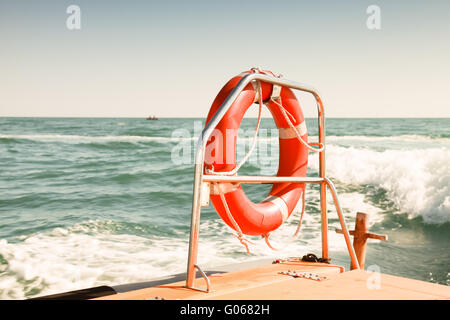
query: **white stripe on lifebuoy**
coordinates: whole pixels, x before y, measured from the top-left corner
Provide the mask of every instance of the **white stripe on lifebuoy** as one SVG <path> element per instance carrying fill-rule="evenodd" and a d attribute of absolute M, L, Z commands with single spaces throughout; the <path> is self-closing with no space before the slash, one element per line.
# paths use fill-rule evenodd
<path fill-rule="evenodd" d="M 235 191 L 239 186 L 239 184 L 233 183 L 221 183 L 217 184 L 211 184 L 211 186 L 210 193 L 213 195 L 217 195 L 221 193 L 224 194 Z"/>
<path fill-rule="evenodd" d="M 282 139 L 288 139 L 297 138 L 297 135 L 293 128 L 279 128 L 279 138 Z M 307 129 L 305 121 L 304 121 L 297 126 L 295 128 L 300 135 L 301 136 L 305 135 L 307 133 Z"/>
<path fill-rule="evenodd" d="M 276 205 L 280 210 L 282 216 L 282 220 L 283 222 L 286 221 L 289 215 L 289 212 L 288 207 L 284 200 L 277 196 L 271 195 L 262 201 L 265 202 L 270 202 Z"/>

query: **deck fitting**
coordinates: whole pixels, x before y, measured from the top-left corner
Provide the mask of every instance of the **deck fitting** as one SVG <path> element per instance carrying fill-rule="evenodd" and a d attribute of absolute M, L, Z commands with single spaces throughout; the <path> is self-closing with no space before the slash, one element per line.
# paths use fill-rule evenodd
<path fill-rule="evenodd" d="M 291 276 L 295 278 L 300 278 L 309 279 L 317 281 L 320 281 L 327 280 L 327 277 L 323 276 L 318 275 L 320 274 L 304 272 L 298 272 L 289 270 L 287 271 L 282 271 L 278 273 L 280 274 L 287 275 Z"/>

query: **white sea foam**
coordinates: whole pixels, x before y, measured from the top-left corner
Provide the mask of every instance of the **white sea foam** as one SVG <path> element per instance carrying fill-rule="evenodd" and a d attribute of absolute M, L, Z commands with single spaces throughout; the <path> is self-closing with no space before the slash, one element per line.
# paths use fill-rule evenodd
<path fill-rule="evenodd" d="M 442 138 L 419 135 L 409 135 L 387 136 L 360 136 L 356 135 L 348 136 L 336 136 L 330 135 L 332 136 L 326 136 L 326 140 L 329 141 L 351 140 L 370 141 L 394 141 L 417 142 L 430 142 L 435 141 L 450 142 L 450 138 Z"/>
<path fill-rule="evenodd" d="M 158 136 L 136 136 L 132 135 L 100 136 L 74 135 L 48 134 L 0 134 L 0 138 L 13 139 L 23 139 L 41 141 L 56 142 L 60 141 L 67 142 L 78 142 L 82 143 L 91 142 L 128 141 L 132 142 L 147 141 L 159 141 L 163 142 L 184 141 L 191 140 L 195 141 L 199 138 L 197 136 L 187 137 L 180 137 L 174 136 L 170 137 Z M 450 138 L 439 138 L 417 135 L 382 136 L 331 136 L 326 137 L 327 142 L 336 142 L 350 140 L 354 141 L 383 142 L 395 141 L 416 142 L 439 142 L 446 143 L 450 142 Z M 271 136 L 272 131 L 268 131 L 269 136 L 259 136 L 257 141 L 264 141 L 276 143 L 278 142 L 277 130 L 273 131 L 274 134 Z M 240 135 L 238 140 L 247 141 L 253 141 L 253 132 L 250 133 L 252 134 Z M 309 140 L 317 140 L 317 136 L 309 136 Z"/>
<path fill-rule="evenodd" d="M 35 234 L 18 243 L 9 243 L 4 240 L 0 243 L 0 254 L 9 262 L 0 280 L 0 299 L 21 299 L 25 297 L 25 293 L 33 289 L 39 290 L 41 295 L 93 286 L 103 284 L 116 284 L 147 280 L 158 276 L 181 271 L 179 267 L 179 260 L 186 250 L 186 240 L 162 238 L 154 240 L 133 235 L 113 234 L 106 232 L 90 234 L 80 232 L 80 225 L 68 229 L 56 228 L 52 232 Z"/>
<path fill-rule="evenodd" d="M 56 228 L 49 232 L 35 234 L 21 237 L 19 242 L 10 243 L 5 240 L 0 240 L 0 254 L 9 263 L 0 270 L 0 299 L 23 299 L 34 290 L 38 296 L 102 285 L 115 285 L 149 280 L 161 276 L 185 272 L 187 258 L 188 234 L 181 234 L 177 237 L 152 236 L 144 237 L 135 235 L 114 233 L 116 221 L 94 220 L 76 224 L 69 228 Z M 217 266 L 266 258 L 276 258 L 301 255 L 311 252 L 320 254 L 321 247 L 320 226 L 320 215 L 311 213 L 307 211 L 304 216 L 301 233 L 296 242 L 290 242 L 297 227 L 299 212 L 293 214 L 285 225 L 271 234 L 271 244 L 281 250 L 277 251 L 270 250 L 263 240 L 256 237 L 250 237 L 255 244 L 250 245 L 251 255 L 246 255 L 245 250 L 236 238 L 232 236 L 231 231 L 219 218 L 202 222 L 198 261 L 204 269 L 212 269 Z M 344 193 L 339 196 L 346 220 L 351 224 L 356 210 L 364 208 L 373 213 L 378 211 L 365 202 L 363 195 L 356 193 Z M 346 248 L 343 236 L 330 231 L 339 226 L 338 222 L 331 220 L 329 236 L 330 252 L 346 255 Z M 307 189 L 308 205 L 317 206 L 317 202 L 311 202 L 319 196 L 316 190 Z M 332 209 L 332 202 L 329 197 L 329 204 Z"/>
<path fill-rule="evenodd" d="M 51 231 L 23 237 L 20 242 L 10 242 L 0 239 L 0 254 L 7 261 L 7 265 L 2 265 L 0 281 L 0 299 L 22 299 L 29 296 L 32 291 L 39 296 L 101 285 L 114 285 L 144 281 L 166 275 L 185 272 L 188 248 L 188 234 L 183 234 L 178 237 L 151 236 L 147 237 L 127 234 L 115 234 L 112 228 L 105 228 L 105 224 L 116 224 L 116 222 L 95 220 L 77 224 L 69 228 L 56 228 Z M 253 237 L 255 244 L 250 246 L 251 256 L 247 255 L 237 239 L 231 235 L 231 230 L 219 219 L 202 221 L 198 262 L 206 269 L 228 264 L 264 258 L 276 258 L 301 255 L 311 252 L 320 253 L 320 216 L 306 213 L 301 234 L 298 240 L 286 246 L 291 236 L 295 232 L 298 214 L 293 217 L 271 236 L 272 244 L 282 248 L 278 252 L 268 248 L 263 240 Z M 345 253 L 345 242 L 341 235 L 329 232 L 330 250 Z"/>
<path fill-rule="evenodd" d="M 9 139 L 21 139 L 44 142 L 58 142 L 75 144 L 82 143 L 97 143 L 120 142 L 129 142 L 133 143 L 138 142 L 145 142 L 154 141 L 163 143 L 178 142 L 184 142 L 189 141 L 196 142 L 199 138 L 195 136 L 190 137 L 185 135 L 184 137 L 178 136 L 167 137 L 161 136 L 134 136 L 130 135 L 116 136 L 94 136 L 72 135 L 48 134 L 16 135 L 10 135 L 0 134 L 0 138 Z M 278 137 L 259 137 L 257 142 L 261 143 L 265 142 L 270 143 L 278 143 Z M 244 136 L 238 138 L 238 143 L 247 143 L 253 141 L 253 137 Z"/>
<path fill-rule="evenodd" d="M 9 242 L 0 239 L 0 255 L 8 262 L 0 270 L 0 299 L 22 299 L 30 296 L 30 292 L 37 292 L 38 296 L 102 285 L 114 285 L 144 281 L 166 275 L 186 272 L 188 234 L 179 234 L 179 237 L 153 236 L 146 237 L 135 235 L 115 233 L 118 222 L 99 220 L 93 220 L 76 224 L 68 228 L 56 228 L 51 231 L 20 237 L 19 242 Z M 312 252 L 320 254 L 321 247 L 320 226 L 320 215 L 311 213 L 307 211 L 304 216 L 301 233 L 296 241 L 290 242 L 297 227 L 299 212 L 294 213 L 286 223 L 271 235 L 271 244 L 281 250 L 277 251 L 270 250 L 263 240 L 256 237 L 250 237 L 255 244 L 250 245 L 251 255 L 247 255 L 244 248 L 232 234 L 231 230 L 219 218 L 202 222 L 198 261 L 204 269 L 211 269 L 218 266 L 266 258 L 276 258 L 301 255 Z M 367 204 L 360 193 L 342 193 L 340 197 L 345 216 L 350 225 L 357 209 L 366 208 L 372 213 L 376 213 L 376 209 Z M 329 237 L 330 252 L 346 255 L 346 246 L 343 237 L 331 231 L 340 224 L 331 219 Z M 312 201 L 319 196 L 316 190 L 307 189 L 307 199 Z M 317 206 L 312 202 L 308 202 L 310 206 Z M 329 197 L 329 204 L 332 209 L 332 202 Z"/>
<path fill-rule="evenodd" d="M 0 135 L 0 138 L 15 139 L 24 139 L 37 141 L 50 142 L 79 143 L 94 143 L 117 142 L 145 142 L 149 141 L 166 142 L 170 142 L 185 141 L 194 140 L 194 137 L 174 137 L 140 136 L 131 136 L 127 135 L 121 136 L 93 136 L 71 135 L 47 134 L 41 134 L 39 135 Z"/>
<path fill-rule="evenodd" d="M 327 171 L 330 176 L 344 183 L 362 185 L 371 184 L 385 189 L 388 196 L 402 212 L 406 212 L 411 217 L 421 216 L 426 223 L 444 223 L 450 221 L 450 149 L 444 148 L 405 150 L 388 150 L 380 152 L 369 149 L 348 148 L 330 145 L 326 149 L 327 159 Z M 317 155 L 312 156 L 316 159 L 311 159 L 310 165 L 317 170 Z"/>

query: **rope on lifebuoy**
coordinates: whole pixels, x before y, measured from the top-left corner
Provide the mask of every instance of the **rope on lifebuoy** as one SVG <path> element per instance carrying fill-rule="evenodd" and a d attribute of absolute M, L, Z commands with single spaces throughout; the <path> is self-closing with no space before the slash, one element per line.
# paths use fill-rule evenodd
<path fill-rule="evenodd" d="M 253 152 L 256 145 L 261 119 L 263 101 L 262 100 L 262 87 L 260 81 L 257 82 L 258 88 L 258 98 L 259 110 L 257 123 L 254 134 L 252 144 L 250 148 L 248 153 L 246 155 L 241 161 L 233 170 L 224 172 L 215 172 L 214 169 L 210 169 L 206 168 L 205 170 L 208 174 L 217 175 L 235 175 L 244 163 L 245 164 L 248 159 Z"/>
<path fill-rule="evenodd" d="M 296 232 L 292 235 L 291 240 L 286 243 L 282 248 L 282 249 L 274 247 L 269 241 L 270 233 L 269 233 L 262 235 L 268 247 L 275 251 L 279 251 L 283 249 L 284 249 L 295 240 L 297 239 L 300 231 L 304 214 L 306 204 L 305 199 L 306 187 L 305 189 L 302 196 L 302 209 L 301 213 L 297 227 Z"/>
<path fill-rule="evenodd" d="M 219 193 L 219 195 L 224 207 L 229 219 L 234 226 L 237 232 L 237 235 L 233 233 L 234 236 L 237 237 L 242 245 L 245 246 L 247 253 L 250 253 L 250 251 L 247 243 L 254 244 L 253 242 L 252 242 L 244 236 L 240 227 L 236 221 L 235 220 L 230 211 L 224 195 L 220 188 L 217 188 Z M 218 185 L 218 183 L 214 183 L 214 185 Z"/>
<path fill-rule="evenodd" d="M 311 147 L 311 145 L 304 141 L 297 129 L 289 118 L 288 113 L 293 119 L 293 116 L 283 107 L 281 103 L 279 103 L 276 101 L 271 97 L 270 100 L 279 106 L 282 113 L 284 117 L 290 126 L 294 131 L 295 132 L 298 139 L 302 144 L 304 144 L 307 149 L 314 152 L 321 152 L 324 150 L 324 146 L 322 143 L 318 143 L 318 145 L 321 147 L 318 149 Z M 280 102 L 281 102 L 281 97 L 279 97 Z M 317 143 L 313 143 L 315 144 L 313 145 L 317 145 Z"/>

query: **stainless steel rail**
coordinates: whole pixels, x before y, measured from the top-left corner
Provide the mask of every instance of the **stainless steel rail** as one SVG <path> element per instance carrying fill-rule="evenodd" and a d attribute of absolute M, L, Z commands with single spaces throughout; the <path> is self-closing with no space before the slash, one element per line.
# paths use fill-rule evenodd
<path fill-rule="evenodd" d="M 359 269 L 359 265 L 356 257 L 339 203 L 334 185 L 325 175 L 325 148 L 319 154 L 319 177 L 294 177 L 220 176 L 204 175 L 204 161 L 206 144 L 213 131 L 242 91 L 251 81 L 260 81 L 278 85 L 305 92 L 311 93 L 316 99 L 318 115 L 318 133 L 319 143 L 325 146 L 325 124 L 323 103 L 318 93 L 314 88 L 300 83 L 263 74 L 255 73 L 251 73 L 244 76 L 233 89 L 203 130 L 197 144 L 195 159 L 194 174 L 193 197 L 191 224 L 188 259 L 187 272 L 186 287 L 194 289 L 195 271 L 197 263 L 199 230 L 201 210 L 202 183 L 213 182 L 267 183 L 287 182 L 310 183 L 320 183 L 322 250 L 322 258 L 328 258 L 328 228 L 326 194 L 326 188 L 329 188 L 333 198 L 339 218 L 351 260 L 351 262 L 355 269 Z"/>
<path fill-rule="evenodd" d="M 314 177 L 294 177 L 288 176 L 290 177 L 266 176 L 225 176 L 207 175 L 203 175 L 203 182 L 214 182 L 243 183 L 256 184 L 279 183 L 283 182 L 302 183 L 320 183 L 324 182 L 324 178 Z"/>

